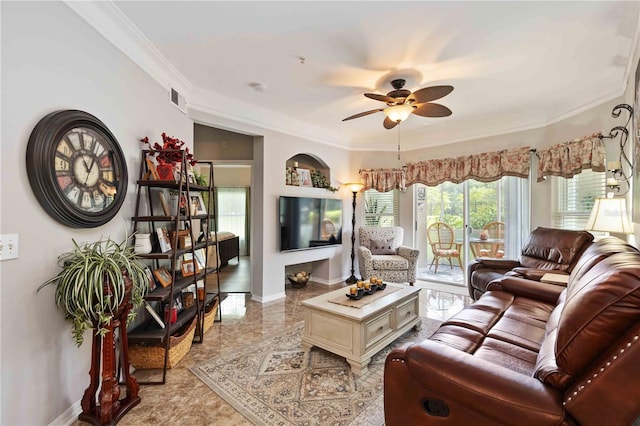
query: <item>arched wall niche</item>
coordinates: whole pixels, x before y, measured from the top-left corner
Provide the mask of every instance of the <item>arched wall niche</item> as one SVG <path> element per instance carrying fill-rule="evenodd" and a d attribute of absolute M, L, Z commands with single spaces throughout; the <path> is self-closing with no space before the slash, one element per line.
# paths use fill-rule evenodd
<path fill-rule="evenodd" d="M 286 160 L 285 169 L 289 170 L 294 168 L 301 169 L 305 169 L 311 171 L 315 170 L 315 171 L 320 173 L 326 178 L 328 182 L 331 182 L 330 168 L 323 160 L 314 154 L 299 153 Z M 287 185 L 291 185 L 288 181 Z"/>

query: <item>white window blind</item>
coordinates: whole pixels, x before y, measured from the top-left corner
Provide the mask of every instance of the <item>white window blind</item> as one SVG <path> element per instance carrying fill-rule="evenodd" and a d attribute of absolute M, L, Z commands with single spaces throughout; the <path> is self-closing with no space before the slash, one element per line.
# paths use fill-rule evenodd
<path fill-rule="evenodd" d="M 364 192 L 364 226 L 379 227 L 394 226 L 399 223 L 399 209 L 398 190 L 394 190 L 386 192 L 379 192 L 372 189 Z"/>
<path fill-rule="evenodd" d="M 589 217 L 595 198 L 605 197 L 605 172 L 594 172 L 590 169 L 586 169 L 571 178 L 556 177 L 552 177 L 552 225 L 557 228 L 564 229 L 583 230 Z"/>

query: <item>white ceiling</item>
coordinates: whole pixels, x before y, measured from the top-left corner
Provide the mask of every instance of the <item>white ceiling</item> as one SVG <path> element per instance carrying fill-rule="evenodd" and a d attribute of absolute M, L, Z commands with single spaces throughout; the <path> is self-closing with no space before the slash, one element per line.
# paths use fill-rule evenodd
<path fill-rule="evenodd" d="M 454 85 L 453 93 L 436 101 L 450 108 L 454 114 L 445 118 L 425 118 L 413 115 L 400 126 L 403 150 L 423 147 L 544 126 L 624 94 L 628 74 L 636 69 L 632 62 L 637 40 L 640 3 L 607 1 L 535 2 L 369 2 L 312 2 L 116 1 L 115 5 L 150 42 L 188 82 L 187 102 L 194 108 L 209 105 L 235 119 L 362 150 L 376 149 L 395 150 L 396 130 L 384 130 L 382 112 L 342 123 L 344 117 L 384 106 L 382 102 L 363 97 L 363 92 L 388 93 L 393 77 L 406 77 L 409 90 L 435 85 Z M 250 88 L 250 82 L 265 85 L 263 93 Z"/>

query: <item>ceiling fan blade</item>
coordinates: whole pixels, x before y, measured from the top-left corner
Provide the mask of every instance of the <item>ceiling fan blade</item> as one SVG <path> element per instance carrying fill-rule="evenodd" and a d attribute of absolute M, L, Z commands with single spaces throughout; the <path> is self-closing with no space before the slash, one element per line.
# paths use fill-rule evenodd
<path fill-rule="evenodd" d="M 379 109 L 376 109 L 364 112 L 359 113 L 348 117 L 343 119 L 342 121 L 345 121 L 353 119 L 362 117 L 368 115 L 385 110 L 382 108 Z"/>
<path fill-rule="evenodd" d="M 385 128 L 386 129 L 392 129 L 399 123 L 392 120 L 387 117 L 386 116 L 384 122 L 383 120 L 383 125 Z"/>
<path fill-rule="evenodd" d="M 372 93 L 366 93 L 363 95 L 369 98 L 387 103 L 397 103 L 397 101 L 395 98 L 385 95 L 378 94 Z"/>
<path fill-rule="evenodd" d="M 443 97 L 447 95 L 453 91 L 453 86 L 447 85 L 440 86 L 435 86 L 423 88 L 416 91 L 411 94 L 407 99 L 407 101 L 411 100 L 415 103 L 420 103 L 429 102 Z"/>
<path fill-rule="evenodd" d="M 420 105 L 415 109 L 413 111 L 414 114 L 425 117 L 444 117 L 449 116 L 453 113 L 450 109 L 442 105 L 435 103 L 425 103 Z"/>

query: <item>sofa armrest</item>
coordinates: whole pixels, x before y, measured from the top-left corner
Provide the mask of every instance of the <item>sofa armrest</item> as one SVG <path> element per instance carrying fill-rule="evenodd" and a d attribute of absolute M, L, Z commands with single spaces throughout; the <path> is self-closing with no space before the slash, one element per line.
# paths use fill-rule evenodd
<path fill-rule="evenodd" d="M 404 246 L 400 246 L 398 249 L 398 255 L 405 258 L 410 260 L 415 259 L 417 259 L 419 255 L 419 250 Z"/>
<path fill-rule="evenodd" d="M 562 424 L 564 417 L 561 393 L 534 378 L 431 340 L 426 340 L 416 344 L 403 346 L 392 351 L 386 359 L 384 380 L 385 398 L 385 413 L 387 424 L 427 424 L 435 418 L 425 412 L 423 405 L 425 400 L 440 400 L 449 408 L 448 422 L 452 424 L 474 424 L 473 419 L 485 419 L 484 423 L 504 424 L 506 420 L 515 421 L 519 424 L 553 425 Z"/>
<path fill-rule="evenodd" d="M 497 290 L 504 291 L 514 295 L 542 301 L 552 304 L 556 304 L 559 296 L 566 287 L 558 285 L 545 283 L 524 278 L 512 276 L 507 276 L 490 282 L 487 287 L 487 291 Z"/>

